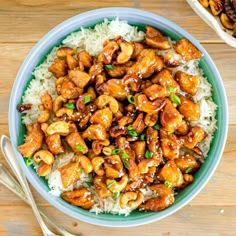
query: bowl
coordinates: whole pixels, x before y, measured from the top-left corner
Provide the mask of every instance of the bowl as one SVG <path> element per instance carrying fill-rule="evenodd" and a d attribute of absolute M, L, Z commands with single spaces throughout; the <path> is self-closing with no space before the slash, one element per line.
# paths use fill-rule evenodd
<path fill-rule="evenodd" d="M 220 20 L 219 16 L 213 16 L 209 9 L 204 8 L 199 2 L 198 0 L 187 0 L 188 3 L 195 12 L 213 29 L 222 40 L 230 46 L 236 48 L 236 37 L 235 39 L 232 35 L 232 31 L 225 29 L 222 24 Z"/>
<path fill-rule="evenodd" d="M 187 204 L 201 191 L 213 174 L 220 161 L 223 151 L 226 139 L 227 133 L 228 113 L 226 96 L 223 83 L 219 73 L 213 61 L 206 51 L 197 40 L 183 29 L 174 23 L 162 17 L 152 13 L 136 9 L 128 8 L 104 8 L 83 13 L 73 17 L 61 23 L 44 36 L 33 48 L 23 63 L 17 75 L 11 94 L 9 108 L 9 118 L 10 136 L 14 149 L 15 154 L 21 167 L 29 181 L 42 197 L 55 207 L 68 215 L 77 219 L 88 223 L 102 226 L 117 227 L 126 227 L 142 225 L 159 220 L 172 214 Z M 213 96 L 214 101 L 218 106 L 216 117 L 217 121 L 217 129 L 207 158 L 201 168 L 195 175 L 195 181 L 177 195 L 175 203 L 165 210 L 158 212 L 145 212 L 135 211 L 125 217 L 122 215 L 100 214 L 96 214 L 71 205 L 60 198 L 52 195 L 48 193 L 49 189 L 45 180 L 37 175 L 34 169 L 26 166 L 22 156 L 17 150 L 17 146 L 22 143 L 24 136 L 24 130 L 21 121 L 21 117 L 16 108 L 21 101 L 21 97 L 32 75 L 34 69 L 45 57 L 54 46 L 59 44 L 67 35 L 83 26 L 83 27 L 94 26 L 95 24 L 103 21 L 105 15 L 109 19 L 114 19 L 118 17 L 121 20 L 126 20 L 128 23 L 141 26 L 146 25 L 150 25 L 157 28 L 161 31 L 175 40 L 185 37 L 191 41 L 204 55 L 200 61 L 200 65 L 212 86 L 214 91 Z"/>

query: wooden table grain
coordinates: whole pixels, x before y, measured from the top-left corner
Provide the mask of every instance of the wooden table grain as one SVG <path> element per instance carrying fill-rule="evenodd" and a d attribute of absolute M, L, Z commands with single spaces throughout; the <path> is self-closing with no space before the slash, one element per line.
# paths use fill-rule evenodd
<path fill-rule="evenodd" d="M 121 0 L 116 2 L 112 0 L 59 0 L 55 1 L 47 0 L 0 0 L 0 46 L 2 55 L 0 59 L 0 135 L 4 134 L 9 135 L 8 126 L 8 106 L 11 89 L 18 70 L 25 57 L 41 37 L 59 23 L 70 17 L 83 12 L 97 8 L 118 6 L 138 8 L 152 12 L 168 18 L 181 26 L 201 42 L 216 64 L 222 77 L 228 97 L 229 115 L 229 131 L 226 146 L 219 166 L 204 190 L 192 201 L 186 206 L 174 214 L 160 221 L 143 226 L 127 228 L 110 228 L 91 225 L 71 218 L 51 206 L 33 189 L 33 193 L 37 202 L 43 210 L 62 226 L 73 233 L 82 232 L 85 236 L 124 235 L 134 236 L 171 235 L 205 235 L 209 236 L 226 235 L 236 235 L 236 134 L 236 49 L 231 48 L 220 40 L 213 30 L 206 25 L 193 11 L 184 0 Z M 42 234 L 31 209 L 16 196 L 0 184 L 0 236 L 38 236 Z M 2 154 L 0 154 L 0 161 L 7 166 Z"/>

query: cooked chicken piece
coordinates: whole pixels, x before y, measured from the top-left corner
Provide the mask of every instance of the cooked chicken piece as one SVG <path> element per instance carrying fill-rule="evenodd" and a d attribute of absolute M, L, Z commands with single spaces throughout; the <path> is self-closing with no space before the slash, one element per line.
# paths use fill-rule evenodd
<path fill-rule="evenodd" d="M 67 192 L 62 193 L 61 197 L 65 200 L 73 205 L 78 206 L 82 208 L 87 210 L 91 208 L 94 204 L 94 198 L 92 194 L 89 190 L 85 188 L 81 188 L 73 191 Z"/>
<path fill-rule="evenodd" d="M 72 70 L 78 66 L 79 62 L 76 60 L 78 59 L 76 59 L 72 56 L 68 54 L 66 58 L 66 61 L 68 66 L 70 70 Z"/>
<path fill-rule="evenodd" d="M 177 71 L 175 74 L 175 78 L 176 80 L 179 84 L 181 89 L 186 92 L 193 96 L 196 94 L 200 83 L 200 80 L 198 76 L 191 75 L 181 71 Z"/>
<path fill-rule="evenodd" d="M 92 66 L 92 58 L 87 51 L 83 50 L 84 51 L 80 51 L 77 56 L 79 60 L 87 70 L 88 69 Z"/>
<path fill-rule="evenodd" d="M 64 147 L 62 145 L 60 135 L 56 133 L 57 134 L 48 135 L 46 138 L 46 143 L 48 147 L 49 150 L 54 154 L 59 154 L 64 153 Z"/>
<path fill-rule="evenodd" d="M 117 42 L 113 41 L 107 41 L 105 46 L 104 46 L 102 51 L 99 57 L 100 59 L 101 57 L 102 62 L 104 62 L 106 64 L 110 64 L 112 60 L 114 52 L 115 53 L 119 48 L 119 44 L 118 46 Z"/>
<path fill-rule="evenodd" d="M 100 124 L 106 128 L 107 130 L 111 126 L 113 117 L 113 113 L 111 112 L 109 108 L 103 108 L 105 109 L 98 110 L 94 112 L 90 119 L 90 123 L 95 124 Z"/>
<path fill-rule="evenodd" d="M 43 106 L 46 110 L 50 110 L 51 111 L 53 107 L 52 97 L 51 96 L 48 92 L 47 90 L 40 98 L 41 101 Z"/>
<path fill-rule="evenodd" d="M 188 133 L 189 129 L 189 124 L 184 120 L 182 120 L 182 124 L 177 128 L 177 134 L 180 135 L 186 135 Z"/>
<path fill-rule="evenodd" d="M 122 100 L 126 99 L 128 95 L 129 91 L 128 87 L 125 86 L 122 82 L 122 80 L 118 79 L 111 79 L 101 85 L 98 89 L 99 94 L 102 94 L 109 95 L 117 99 Z"/>
<path fill-rule="evenodd" d="M 125 75 L 127 69 L 126 65 L 112 65 L 112 69 L 108 69 L 106 66 L 105 68 L 108 74 L 112 77 L 121 77 Z"/>
<path fill-rule="evenodd" d="M 31 131 L 27 133 L 27 135 L 25 139 L 25 143 L 19 146 L 18 147 L 19 152 L 25 157 L 28 158 L 32 157 L 35 152 L 41 148 L 44 136 L 44 134 L 39 123 L 34 123 Z"/>
<path fill-rule="evenodd" d="M 165 54 L 163 59 L 164 63 L 167 67 L 172 68 L 178 67 L 181 63 L 180 61 L 181 57 L 180 55 L 172 53 L 173 52 L 169 52 Z"/>
<path fill-rule="evenodd" d="M 167 99 L 166 105 L 164 107 L 161 111 L 160 114 L 160 118 L 161 124 L 165 130 L 171 132 L 176 130 L 182 123 L 182 116 L 172 103 Z"/>
<path fill-rule="evenodd" d="M 105 161 L 104 165 L 105 169 L 106 177 L 111 178 L 118 178 L 122 177 L 125 173 L 124 171 L 123 164 L 119 156 L 120 155 L 113 155 L 105 157 Z"/>
<path fill-rule="evenodd" d="M 64 78 L 64 79 L 61 85 L 60 92 L 62 97 L 66 99 L 74 99 L 78 98 L 81 93 L 82 95 L 83 89 L 76 87 L 75 83 L 69 79 L 68 78 Z"/>
<path fill-rule="evenodd" d="M 168 181 L 171 185 L 171 187 L 180 187 L 183 183 L 184 181 L 183 176 L 181 171 L 177 166 L 174 160 L 169 160 L 162 168 L 159 173 L 159 176 L 163 182 Z"/>
<path fill-rule="evenodd" d="M 103 65 L 100 61 L 99 63 L 95 63 L 91 66 L 89 70 L 89 74 L 92 79 L 96 76 L 100 74 L 101 74 L 101 73 L 103 70 Z"/>
<path fill-rule="evenodd" d="M 154 211 L 160 211 L 168 207 L 175 202 L 174 193 L 171 188 L 166 187 L 164 184 L 154 184 L 156 185 L 151 185 L 149 188 L 157 194 L 157 197 L 149 199 L 145 202 L 139 206 L 140 211 L 141 210 Z"/>
<path fill-rule="evenodd" d="M 48 69 L 49 72 L 53 73 L 53 75 L 57 78 L 64 76 L 67 74 L 67 65 L 66 60 L 62 59 L 56 59 L 55 61 Z"/>
<path fill-rule="evenodd" d="M 199 1 L 206 9 L 209 5 L 209 0 L 199 0 Z"/>
<path fill-rule="evenodd" d="M 81 136 L 79 132 L 73 132 L 66 136 L 66 140 L 67 142 L 70 146 L 74 152 L 78 153 L 82 153 L 84 154 L 88 152 L 88 148 L 85 142 Z"/>
<path fill-rule="evenodd" d="M 178 108 L 180 112 L 187 120 L 191 121 L 195 121 L 199 120 L 200 116 L 200 105 L 188 99 L 181 95 L 179 95 L 180 99 L 181 99 L 181 103 Z"/>
<path fill-rule="evenodd" d="M 81 71 L 78 69 L 74 70 L 69 70 L 69 78 L 74 82 L 76 86 L 82 89 L 88 84 L 91 78 L 89 74 L 85 72 Z"/>
<path fill-rule="evenodd" d="M 214 16 L 218 15 L 223 11 L 225 7 L 224 4 L 224 0 L 209 0 L 210 10 L 211 8 L 212 13 Z"/>
<path fill-rule="evenodd" d="M 171 135 L 165 135 L 165 137 L 164 138 L 162 134 L 161 141 L 161 145 L 163 153 L 163 156 L 170 160 L 178 158 L 179 156 L 180 149 L 182 145 L 181 144 L 177 138 L 174 134 L 169 134 Z M 165 132 L 167 131 L 163 131 L 161 132 Z"/>
<path fill-rule="evenodd" d="M 82 136 L 84 139 L 93 140 L 105 140 L 106 138 L 106 131 L 105 127 L 100 124 L 93 124 L 95 125 L 91 125 L 83 132 Z"/>
<path fill-rule="evenodd" d="M 65 59 L 67 55 L 71 55 L 72 56 L 76 54 L 76 50 L 72 48 L 68 47 L 60 47 L 57 51 L 56 56 L 57 54 L 58 59 L 59 58 Z"/>
<path fill-rule="evenodd" d="M 157 49 L 166 50 L 171 48 L 170 44 L 166 38 L 156 29 L 150 26 L 146 26 L 146 34 L 145 36 L 146 44 L 151 47 Z"/>
<path fill-rule="evenodd" d="M 178 167 L 182 172 L 183 173 L 192 173 L 197 170 L 200 166 L 200 165 L 197 161 L 193 156 L 187 154 L 187 155 L 182 156 L 176 159 L 175 158 L 175 162 Z"/>
<path fill-rule="evenodd" d="M 158 73 L 152 77 L 152 82 L 156 84 L 160 84 L 162 86 L 167 88 L 168 90 L 169 86 L 171 86 L 175 88 L 175 93 L 178 93 L 180 88 L 179 89 L 179 84 L 175 81 L 172 75 L 169 70 L 165 69 L 164 69 L 162 70 Z"/>
<path fill-rule="evenodd" d="M 61 175 L 61 178 L 63 185 L 64 188 L 68 188 L 70 185 L 74 183 L 80 179 L 81 172 L 81 168 L 78 162 L 74 162 L 76 163 L 69 163 L 58 168 L 59 171 Z"/>
<path fill-rule="evenodd" d="M 157 56 L 156 55 L 154 50 L 152 49 L 143 49 L 140 53 L 138 57 L 137 61 L 134 65 L 129 68 L 128 67 L 127 73 L 130 74 L 135 74 L 141 77 L 142 78 L 147 78 L 151 76 L 154 72 L 155 71 L 159 71 L 163 68 L 164 64 L 162 60 Z"/>
<path fill-rule="evenodd" d="M 153 84 L 147 88 L 143 89 L 145 90 L 143 91 L 150 100 L 154 100 L 161 97 L 165 97 L 169 96 L 170 92 L 169 94 L 167 87 L 163 87 L 157 84 Z"/>
<path fill-rule="evenodd" d="M 192 149 L 206 137 L 206 133 L 205 132 L 201 127 L 196 126 L 191 128 L 189 133 L 184 137 L 185 143 L 184 141 L 184 146 L 186 146 L 188 148 Z"/>
<path fill-rule="evenodd" d="M 195 59 L 197 59 L 203 56 L 202 52 L 197 49 L 188 39 L 184 38 L 183 38 L 179 40 L 173 46 L 176 52 L 182 56 L 184 60 L 189 61 Z"/>

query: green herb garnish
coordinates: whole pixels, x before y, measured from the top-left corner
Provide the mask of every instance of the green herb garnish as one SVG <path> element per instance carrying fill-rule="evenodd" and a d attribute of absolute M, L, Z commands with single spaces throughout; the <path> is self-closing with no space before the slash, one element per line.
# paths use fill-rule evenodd
<path fill-rule="evenodd" d="M 133 125 L 128 125 L 127 129 L 129 130 L 133 130 Z"/>
<path fill-rule="evenodd" d="M 127 99 L 129 102 L 129 103 L 134 104 L 136 104 L 136 100 L 134 96 L 133 95 L 129 95 L 128 94 Z"/>
<path fill-rule="evenodd" d="M 106 64 L 108 65 L 105 65 L 107 69 L 112 70 L 114 70 L 114 67 L 110 64 Z"/>
<path fill-rule="evenodd" d="M 164 183 L 165 186 L 169 188 L 173 187 L 172 186 L 172 182 L 166 180 Z"/>
<path fill-rule="evenodd" d="M 169 135 L 174 133 L 174 130 L 171 130 L 166 133 Z"/>
<path fill-rule="evenodd" d="M 93 179 L 94 175 L 93 171 L 92 173 L 91 171 L 88 175 L 89 179 Z"/>
<path fill-rule="evenodd" d="M 88 104 L 91 100 L 91 94 L 87 94 L 84 98 L 84 104 Z"/>
<path fill-rule="evenodd" d="M 93 186 L 93 183 L 88 181 L 84 182 L 90 187 Z"/>
<path fill-rule="evenodd" d="M 133 130 L 129 130 L 127 134 L 132 137 L 134 137 L 138 136 L 137 132 Z"/>
<path fill-rule="evenodd" d="M 121 149 L 119 148 L 112 150 L 111 154 L 114 155 L 116 155 L 120 153 L 121 151 Z"/>
<path fill-rule="evenodd" d="M 145 155 L 146 158 L 152 158 L 153 154 L 153 152 L 148 150 L 146 150 Z"/>
<path fill-rule="evenodd" d="M 168 86 L 167 88 L 168 92 L 173 93 L 175 92 L 176 88 L 173 86 Z"/>
<path fill-rule="evenodd" d="M 79 152 L 84 152 L 84 146 L 80 145 L 82 144 L 77 144 L 79 145 L 76 145 L 76 150 L 81 151 Z"/>
<path fill-rule="evenodd" d="M 115 181 L 112 181 L 110 182 L 106 185 L 108 189 L 109 188 L 114 184 L 115 184 Z"/>
<path fill-rule="evenodd" d="M 160 130 L 160 125 L 159 124 L 155 124 L 153 127 L 154 129 L 159 130 Z"/>
<path fill-rule="evenodd" d="M 25 162 L 27 167 L 28 166 L 29 166 L 33 164 L 34 163 L 34 159 L 32 157 L 28 157 L 30 158 L 27 158 Z"/>
<path fill-rule="evenodd" d="M 119 197 L 120 193 L 121 192 L 114 192 L 113 194 L 113 198 L 116 199 Z"/>
<path fill-rule="evenodd" d="M 185 171 L 185 173 L 188 173 L 192 171 L 190 170 L 194 169 L 192 167 L 188 167 Z"/>
<path fill-rule="evenodd" d="M 140 136 L 140 140 L 143 141 L 145 141 L 145 134 L 141 134 Z"/>
<path fill-rule="evenodd" d="M 124 151 L 122 154 L 122 158 L 126 159 L 129 158 L 129 154 L 128 156 L 127 152 Z"/>
<path fill-rule="evenodd" d="M 74 110 L 75 108 L 75 104 L 71 103 L 67 103 L 63 105 L 64 107 Z"/>
<path fill-rule="evenodd" d="M 128 169 L 129 169 L 128 163 L 128 159 L 123 159 L 123 163 L 125 168 Z"/>
<path fill-rule="evenodd" d="M 173 93 L 170 95 L 170 100 L 178 105 L 182 104 L 181 103 L 181 100 L 179 96 Z"/>

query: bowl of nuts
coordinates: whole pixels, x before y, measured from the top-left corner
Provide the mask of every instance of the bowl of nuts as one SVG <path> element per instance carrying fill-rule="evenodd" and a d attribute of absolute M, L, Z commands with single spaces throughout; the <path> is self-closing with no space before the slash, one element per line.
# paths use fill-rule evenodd
<path fill-rule="evenodd" d="M 187 0 L 188 3 L 197 14 L 215 31 L 222 40 L 232 47 L 236 48 L 236 1 L 234 0 Z"/>
<path fill-rule="evenodd" d="M 172 214 L 192 200 L 203 188 L 213 174 L 220 161 L 226 140 L 228 116 L 226 95 L 220 75 L 214 63 L 206 51 L 196 39 L 176 24 L 160 16 L 144 11 L 128 8 L 106 8 L 87 12 L 71 18 L 57 26 L 40 40 L 26 58 L 19 71 L 12 90 L 9 109 L 9 120 L 10 134 L 15 153 L 20 165 L 31 184 L 47 201 L 63 212 L 77 219 L 96 225 L 115 227 L 130 227 L 157 221 Z"/>

